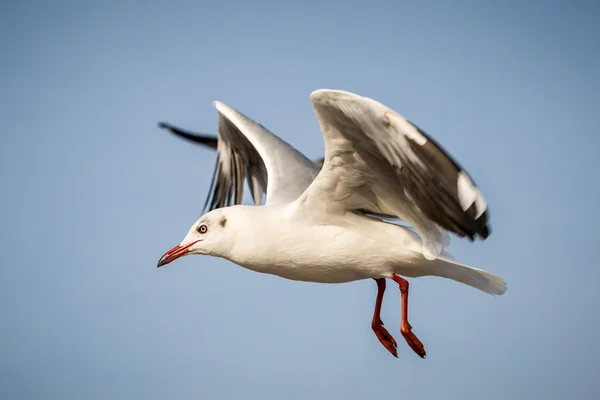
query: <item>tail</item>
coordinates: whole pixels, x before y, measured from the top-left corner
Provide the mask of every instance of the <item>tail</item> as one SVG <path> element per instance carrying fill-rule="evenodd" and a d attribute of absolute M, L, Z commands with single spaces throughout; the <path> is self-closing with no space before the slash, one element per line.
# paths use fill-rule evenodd
<path fill-rule="evenodd" d="M 444 251 L 443 256 L 438 256 L 437 259 L 426 262 L 432 266 L 430 275 L 438 276 L 451 279 L 470 286 L 493 295 L 503 295 L 507 289 L 507 285 L 503 278 L 487 271 L 461 264 L 451 259 L 451 256 Z"/>

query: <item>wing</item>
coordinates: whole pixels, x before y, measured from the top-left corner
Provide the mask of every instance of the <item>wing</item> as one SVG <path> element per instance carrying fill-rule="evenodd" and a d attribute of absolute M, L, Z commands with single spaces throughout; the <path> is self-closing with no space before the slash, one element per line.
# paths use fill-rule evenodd
<path fill-rule="evenodd" d="M 447 243 L 447 231 L 473 240 L 478 236 L 485 239 L 489 234 L 487 206 L 482 195 L 468 175 L 443 149 L 424 132 L 395 112 L 379 102 L 344 91 L 320 90 L 311 93 L 311 99 L 323 133 L 326 151 L 324 165 L 319 175 L 300 199 L 318 208 L 321 203 L 327 204 L 327 209 L 366 210 L 372 213 L 392 214 L 409 222 L 418 230 L 431 253 L 438 256 Z"/>
<path fill-rule="evenodd" d="M 219 137 L 206 134 L 193 132 L 185 129 L 179 128 L 171 124 L 164 122 L 159 122 L 158 125 L 161 129 L 164 129 L 176 135 L 192 142 L 200 144 L 212 149 L 217 150 L 218 138 Z M 324 161 L 324 157 L 317 159 L 313 160 L 313 163 L 320 169 L 322 168 Z"/>
<path fill-rule="evenodd" d="M 210 202 L 208 210 L 241 203 L 243 196 L 243 188 L 244 178 L 246 178 L 253 199 L 256 205 L 260 204 L 267 185 L 267 169 L 262 159 L 254 147 L 235 124 L 225 121 L 218 137 L 214 136 L 185 130 L 164 122 L 158 122 L 159 127 L 185 139 L 212 149 L 218 150 L 219 140 L 227 142 L 217 154 L 217 161 L 209 194 L 204 207 L 206 209 Z M 323 165 L 324 157 L 313 161 L 318 171 Z M 295 200 L 294 196 L 290 196 L 289 201 Z M 229 107 L 233 111 L 241 115 L 242 114 Z M 302 187 L 299 194 L 307 187 Z M 316 175 L 316 171 L 313 175 L 312 180 Z M 268 203 L 273 204 L 274 199 Z"/>
<path fill-rule="evenodd" d="M 206 211 L 241 203 L 243 198 L 244 180 L 247 180 L 255 204 L 259 205 L 266 191 L 266 204 L 279 204 L 293 201 L 309 186 L 318 173 L 318 167 L 301 153 L 259 124 L 233 108 L 215 100 L 214 105 L 218 113 L 218 137 L 216 141 L 217 158 L 210 189 L 204 208 Z M 188 132 L 174 129 L 168 125 L 164 127 L 185 138 L 213 148 L 215 139 L 208 136 L 192 134 Z"/>

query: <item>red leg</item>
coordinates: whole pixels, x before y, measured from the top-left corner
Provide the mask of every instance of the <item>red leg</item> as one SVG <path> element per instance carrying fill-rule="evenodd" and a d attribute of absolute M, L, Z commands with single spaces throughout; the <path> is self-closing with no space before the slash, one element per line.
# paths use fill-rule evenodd
<path fill-rule="evenodd" d="M 413 351 L 423 358 L 427 355 L 423 345 L 413 332 L 408 320 L 408 296 L 409 282 L 395 274 L 391 277 L 400 287 L 402 307 L 401 324 L 401 333 Z"/>
<path fill-rule="evenodd" d="M 395 340 L 383 326 L 383 322 L 381 321 L 380 314 L 382 303 L 383 298 L 386 286 L 386 283 L 384 278 L 375 279 L 377 284 L 378 290 L 372 323 L 372 328 L 376 335 L 379 340 L 386 349 L 393 355 L 397 358 L 397 344 Z"/>

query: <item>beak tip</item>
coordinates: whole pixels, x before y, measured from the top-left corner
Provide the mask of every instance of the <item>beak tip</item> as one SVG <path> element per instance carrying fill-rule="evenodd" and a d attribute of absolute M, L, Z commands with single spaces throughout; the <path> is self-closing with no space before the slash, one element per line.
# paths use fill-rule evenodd
<path fill-rule="evenodd" d="M 167 257 L 164 256 L 160 258 L 157 264 L 157 268 L 159 268 L 167 264 Z"/>
<path fill-rule="evenodd" d="M 173 248 L 163 255 L 159 260 L 157 264 L 157 269 L 165 265 L 170 263 L 176 259 L 189 253 L 189 249 L 192 245 L 196 243 L 195 241 L 184 246 L 178 245 Z"/>

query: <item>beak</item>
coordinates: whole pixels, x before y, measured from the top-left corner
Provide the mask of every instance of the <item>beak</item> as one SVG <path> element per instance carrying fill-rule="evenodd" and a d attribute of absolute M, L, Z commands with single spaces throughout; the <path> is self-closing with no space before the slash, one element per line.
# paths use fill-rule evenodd
<path fill-rule="evenodd" d="M 160 259 L 157 264 L 157 268 L 167 264 L 179 258 L 188 254 L 190 247 L 197 243 L 197 241 L 188 244 L 184 246 L 178 245 L 173 248 L 165 253 Z"/>

